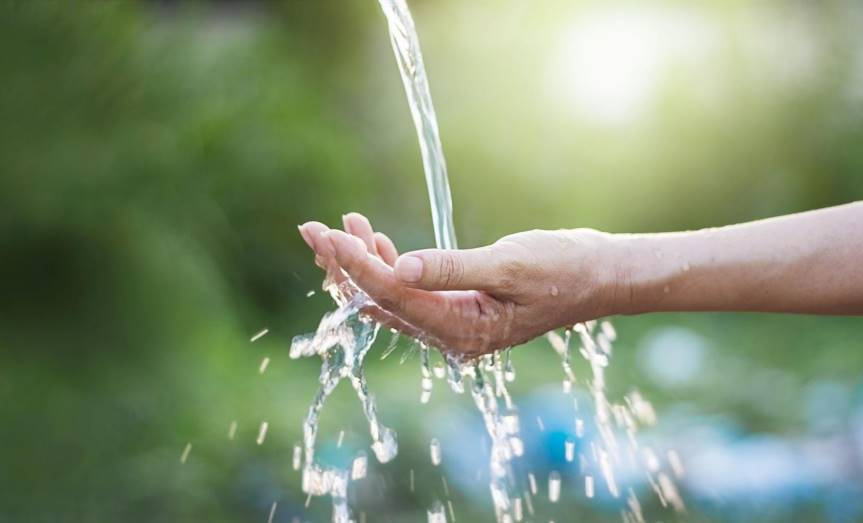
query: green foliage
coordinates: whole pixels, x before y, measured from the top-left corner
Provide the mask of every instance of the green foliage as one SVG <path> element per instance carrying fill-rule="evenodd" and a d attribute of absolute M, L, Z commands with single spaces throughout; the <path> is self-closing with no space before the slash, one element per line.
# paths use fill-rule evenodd
<path fill-rule="evenodd" d="M 279 520 L 328 518 L 327 501 L 315 499 L 308 513 L 289 459 L 318 376 L 317 361 L 287 361 L 291 335 L 311 330 L 330 304 L 323 294 L 305 297 L 321 280 L 294 226 L 312 218 L 336 225 L 343 211 L 364 211 L 405 249 L 429 246 L 432 236 L 416 143 L 376 2 L 335 1 L 232 4 L 5 2 L 0 9 L 0 349 L 1 444 L 0 521 L 264 521 L 272 500 L 280 500 Z M 451 170 L 457 226 L 463 245 L 477 245 L 518 229 L 584 226 L 627 231 L 704 227 L 863 198 L 863 114 L 853 91 L 855 54 L 841 51 L 853 33 L 842 3 L 820 15 L 827 54 L 819 61 L 818 80 L 774 94 L 781 78 L 753 79 L 741 57 L 726 56 L 719 108 L 703 106 L 685 80 L 666 84 L 649 116 L 627 128 L 607 128 L 570 116 L 539 94 L 548 39 L 572 9 L 560 1 L 526 14 L 527 24 L 504 24 L 519 2 L 470 7 L 452 0 L 415 9 Z M 792 401 L 771 412 L 753 404 L 735 385 L 759 378 L 758 369 L 781 368 L 800 383 L 823 377 L 856 384 L 861 366 L 859 321 L 840 319 L 704 315 L 627 318 L 618 322 L 622 337 L 609 379 L 617 394 L 639 386 L 662 408 L 691 400 L 701 412 L 725 412 L 747 430 L 796 434 L 806 423 Z M 415 362 L 377 361 L 378 347 L 368 372 L 385 421 L 400 433 L 401 454 L 394 464 L 376 469 L 387 485 L 383 495 L 366 485 L 361 504 L 371 513 L 389 512 L 393 521 L 416 521 L 439 489 L 439 475 L 426 464 L 429 425 L 418 403 L 419 383 Z M 647 334 L 670 323 L 699 332 L 738 375 L 710 375 L 694 390 L 667 391 L 651 384 L 640 370 L 636 349 Z M 521 397 L 560 378 L 553 355 L 540 340 L 516 352 Z M 367 445 L 364 423 L 351 395 L 337 393 L 326 409 L 321 432 L 331 439 L 343 428 L 353 449 Z M 455 399 L 439 386 L 429 410 L 442 422 L 435 430 L 458 429 L 444 414 L 473 415 L 465 398 Z M 462 522 L 489 518 L 484 489 L 453 495 Z M 263 447 L 253 444 L 260 420 L 270 420 L 270 436 Z M 574 506 L 583 519 L 612 517 L 591 506 Z M 497 22 L 481 35 L 460 26 L 487 19 Z M 423 489 L 412 494 L 403 482 L 413 468 Z M 733 16 L 715 7 L 720 26 L 732 33 Z M 247 338 L 265 325 L 271 333 L 251 346 Z M 273 360 L 264 377 L 256 369 L 264 354 Z M 185 466 L 178 459 L 187 441 L 194 447 Z M 236 441 L 225 437 L 232 419 L 240 426 Z M 324 455 L 345 458 L 330 446 Z"/>

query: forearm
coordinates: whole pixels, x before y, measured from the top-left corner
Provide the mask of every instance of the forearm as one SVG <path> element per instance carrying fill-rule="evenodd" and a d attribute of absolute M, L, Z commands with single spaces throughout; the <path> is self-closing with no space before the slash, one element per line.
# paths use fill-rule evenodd
<path fill-rule="evenodd" d="M 749 311 L 836 314 L 863 314 L 863 201 L 843 206 L 720 228 L 678 233 L 621 235 L 613 236 L 613 282 L 611 308 L 614 313 L 629 314 L 658 311 Z"/>

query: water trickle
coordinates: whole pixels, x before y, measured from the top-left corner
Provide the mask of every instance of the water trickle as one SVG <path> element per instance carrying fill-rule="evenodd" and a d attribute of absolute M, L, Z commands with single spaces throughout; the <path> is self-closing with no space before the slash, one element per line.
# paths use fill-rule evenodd
<path fill-rule="evenodd" d="M 289 354 L 292 359 L 317 355 L 323 360 L 319 379 L 320 387 L 306 416 L 303 427 L 303 440 L 304 462 L 302 474 L 302 489 L 310 496 L 330 495 L 333 502 L 333 521 L 351 521 L 346 495 L 349 471 L 320 466 L 315 460 L 315 449 L 320 413 L 327 399 L 342 379 L 347 379 L 351 384 L 363 408 L 372 441 L 371 448 L 379 462 L 386 463 L 395 457 L 398 449 L 395 432 L 382 425 L 378 419 L 376 403 L 369 393 L 362 364 L 379 331 L 379 325 L 359 314 L 361 308 L 369 303 L 368 298 L 354 287 L 352 283 L 346 282 L 340 286 L 326 285 L 327 289 L 338 305 L 336 310 L 323 316 L 315 333 L 294 338 Z"/>
<path fill-rule="evenodd" d="M 387 20 L 392 47 L 400 72 L 412 117 L 417 132 L 430 201 L 437 248 L 448 249 L 457 248 L 452 215 L 452 206 L 446 166 L 440 139 L 437 121 L 428 84 L 419 41 L 411 14 L 405 0 L 378 0 Z"/>
<path fill-rule="evenodd" d="M 421 392 L 420 401 L 424 404 L 429 401 L 433 387 L 432 374 L 429 361 L 429 347 L 421 343 L 420 355 L 421 369 L 422 378 L 421 376 Z"/>
<path fill-rule="evenodd" d="M 387 358 L 397 347 L 398 341 L 400 337 L 399 332 L 394 329 L 390 329 L 391 331 L 391 338 L 386 348 L 383 352 L 380 359 L 383 360 Z"/>

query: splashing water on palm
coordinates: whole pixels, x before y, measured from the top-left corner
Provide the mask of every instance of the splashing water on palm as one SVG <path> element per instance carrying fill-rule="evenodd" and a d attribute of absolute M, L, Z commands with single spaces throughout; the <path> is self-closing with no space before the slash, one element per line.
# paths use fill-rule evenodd
<path fill-rule="evenodd" d="M 346 494 L 352 471 L 320 466 L 315 460 L 315 447 L 320 413 L 327 398 L 343 378 L 347 378 L 355 390 L 369 424 L 373 452 L 379 462 L 386 463 L 395 457 L 398 449 L 395 431 L 379 423 L 375 399 L 369 392 L 362 364 L 381 327 L 359 312 L 372 301 L 349 281 L 338 286 L 325 282 L 325 286 L 339 307 L 323 317 L 315 333 L 294 338 L 290 352 L 292 358 L 316 355 L 323 359 L 319 389 L 304 421 L 302 487 L 309 496 L 331 495 L 333 502 L 333 522 L 353 521 Z M 682 501 L 670 473 L 650 447 L 639 447 L 635 434 L 640 426 L 654 424 L 653 407 L 636 393 L 629 395 L 623 404 L 612 403 L 606 398 L 604 372 L 609 360 L 615 335 L 613 327 L 607 322 L 578 324 L 561 335 L 555 332 L 547 334 L 552 346 L 561 357 L 565 381 L 564 392 L 571 394 L 576 379 L 572 369 L 570 341 L 574 332 L 578 335 L 581 355 L 589 365 L 592 377 L 584 381 L 593 399 L 593 422 L 600 437 L 592 446 L 590 455 L 579 454 L 589 498 L 593 496 L 593 468 L 603 478 L 610 494 L 617 499 L 622 488 L 613 471 L 626 458 L 643 466 L 648 481 L 663 504 L 682 510 Z M 447 380 L 454 393 L 464 393 L 464 378 L 492 442 L 489 459 L 489 487 L 496 517 L 501 522 L 521 521 L 523 504 L 532 512 L 532 504 L 526 483 L 533 475 L 517 476 L 514 460 L 524 452 L 518 413 L 505 384 L 515 379 L 515 372 L 507 352 L 506 357 L 485 356 L 474 361 L 458 361 L 447 355 Z M 388 24 L 391 41 L 418 136 L 430 201 L 437 248 L 456 249 L 451 199 L 445 162 L 418 38 L 411 15 L 404 0 L 378 0 Z M 427 401 L 431 391 L 433 374 L 429 364 L 428 347 L 421 343 L 422 402 Z M 625 521 L 643 522 L 639 501 L 630 487 L 625 506 L 621 509 Z M 429 511 L 429 521 L 446 521 L 446 515 L 439 501 Z M 583 418 L 576 417 L 576 437 L 583 437 Z M 555 476 L 559 490 L 559 473 L 553 472 Z"/>

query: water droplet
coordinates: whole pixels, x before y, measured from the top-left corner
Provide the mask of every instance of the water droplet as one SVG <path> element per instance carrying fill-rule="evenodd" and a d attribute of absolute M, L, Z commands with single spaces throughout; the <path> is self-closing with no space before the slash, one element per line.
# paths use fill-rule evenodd
<path fill-rule="evenodd" d="M 426 404 L 429 402 L 431 394 L 431 390 L 422 390 L 421 393 L 420 397 L 420 401 L 422 404 Z"/>
<path fill-rule="evenodd" d="M 607 321 L 603 321 L 600 323 L 600 327 L 603 333 L 607 338 L 611 342 L 615 341 L 617 337 L 616 331 L 611 322 Z"/>
<path fill-rule="evenodd" d="M 302 448 L 300 444 L 296 444 L 293 449 L 292 461 L 292 465 L 294 470 L 299 470 L 301 465 L 302 455 Z"/>
<path fill-rule="evenodd" d="M 227 435 L 229 440 L 233 440 L 236 434 L 237 428 L 237 421 L 235 420 L 230 423 Z"/>
<path fill-rule="evenodd" d="M 661 491 L 664 497 L 672 506 L 677 512 L 682 512 L 685 510 L 685 506 L 677 488 L 673 481 L 664 473 L 660 473 L 657 479 L 659 483 Z"/>
<path fill-rule="evenodd" d="M 353 460 L 351 470 L 351 480 L 358 480 L 366 477 L 367 472 L 368 456 L 363 452 L 362 452 Z"/>
<path fill-rule="evenodd" d="M 587 498 L 594 498 L 594 483 L 593 478 L 590 474 L 585 477 L 585 494 Z"/>
<path fill-rule="evenodd" d="M 537 485 L 535 477 L 533 473 L 529 473 L 528 476 L 530 492 L 534 495 L 538 494 L 537 493 Z"/>
<path fill-rule="evenodd" d="M 270 509 L 268 518 L 267 523 L 272 523 L 273 521 L 274 515 L 276 511 L 277 507 L 277 502 L 273 502 Z"/>
<path fill-rule="evenodd" d="M 525 505 L 529 514 L 534 516 L 534 507 L 533 509 L 531 494 L 526 491 L 522 494 L 524 495 Z"/>
<path fill-rule="evenodd" d="M 665 285 L 663 289 L 663 291 L 665 294 L 669 294 L 670 292 L 670 286 L 666 285 Z"/>
<path fill-rule="evenodd" d="M 258 435 L 256 441 L 257 445 L 262 445 L 266 437 L 268 428 L 268 421 L 263 421 L 260 426 Z"/>
<path fill-rule="evenodd" d="M 653 473 L 658 471 L 660 467 L 659 459 L 658 458 L 651 448 L 647 447 L 642 450 L 644 463 L 648 471 Z"/>
<path fill-rule="evenodd" d="M 270 361 L 269 357 L 264 357 L 259 367 L 259 374 L 263 374 L 266 370 L 268 366 Z"/>
<path fill-rule="evenodd" d="M 315 290 L 310 290 L 306 293 L 306 297 L 311 297 L 315 295 Z"/>
<path fill-rule="evenodd" d="M 581 418 L 577 418 L 575 421 L 575 432 L 577 437 L 582 438 L 584 435 L 584 422 Z"/>
<path fill-rule="evenodd" d="M 268 328 L 265 328 L 255 334 L 250 338 L 250 342 L 254 342 L 256 341 L 268 333 Z"/>
<path fill-rule="evenodd" d="M 552 503 L 557 503 L 560 497 L 561 481 L 561 477 L 558 471 L 551 471 L 549 475 L 548 484 L 548 491 L 549 501 Z"/>
<path fill-rule="evenodd" d="M 344 436 L 345 434 L 344 430 L 341 430 L 338 435 L 337 442 L 337 448 L 340 448 L 343 442 Z"/>
<path fill-rule="evenodd" d="M 440 464 L 441 460 L 441 449 L 439 441 L 435 438 L 432 438 L 430 445 L 430 452 L 432 464 L 436 466 Z"/>
<path fill-rule="evenodd" d="M 379 439 L 372 444 L 372 449 L 376 456 L 377 460 L 381 463 L 386 463 L 393 459 L 397 454 L 398 450 L 398 446 L 395 433 L 391 429 L 384 427 Z"/>
<path fill-rule="evenodd" d="M 567 462 L 571 462 L 574 460 L 575 448 L 575 443 L 572 439 L 568 438 L 564 442 L 565 450 L 565 458 Z"/>
<path fill-rule="evenodd" d="M 180 459 L 180 463 L 184 465 L 187 460 L 192 448 L 192 444 L 191 443 L 187 443 L 182 453 Z"/>
<path fill-rule="evenodd" d="M 601 472 L 605 478 L 609 491 L 614 498 L 619 497 L 619 491 L 615 479 L 614 473 L 610 463 L 608 453 L 603 450 L 600 453 L 599 463 Z"/>
<path fill-rule="evenodd" d="M 556 297 L 559 295 L 559 290 L 557 286 L 553 285 L 552 285 L 549 292 L 550 292 L 551 296 Z"/>
<path fill-rule="evenodd" d="M 432 392 L 433 384 L 431 377 L 427 376 L 423 376 L 421 380 L 421 393 L 420 402 L 424 404 L 428 403 Z"/>
<path fill-rule="evenodd" d="M 512 500 L 513 512 L 513 516 L 516 522 L 522 521 L 523 517 L 522 501 L 520 497 L 517 497 Z"/>
<path fill-rule="evenodd" d="M 674 450 L 668 450 L 667 455 L 668 461 L 671 468 L 676 477 L 682 478 L 684 474 L 684 469 L 681 458 L 678 453 Z"/>
<path fill-rule="evenodd" d="M 509 441 L 512 452 L 516 457 L 522 456 L 524 452 L 524 444 L 520 437 L 511 437 Z"/>
<path fill-rule="evenodd" d="M 428 523 L 446 523 L 447 521 L 444 507 L 439 501 L 435 501 L 430 509 L 427 510 Z"/>
<path fill-rule="evenodd" d="M 690 265 L 688 262 L 684 262 L 682 266 L 683 271 L 685 271 L 685 272 L 690 270 Z"/>
<path fill-rule="evenodd" d="M 507 349 L 505 353 L 504 370 L 504 377 L 507 382 L 512 382 L 515 380 L 516 374 L 513 363 L 511 359 L 511 349 Z"/>

